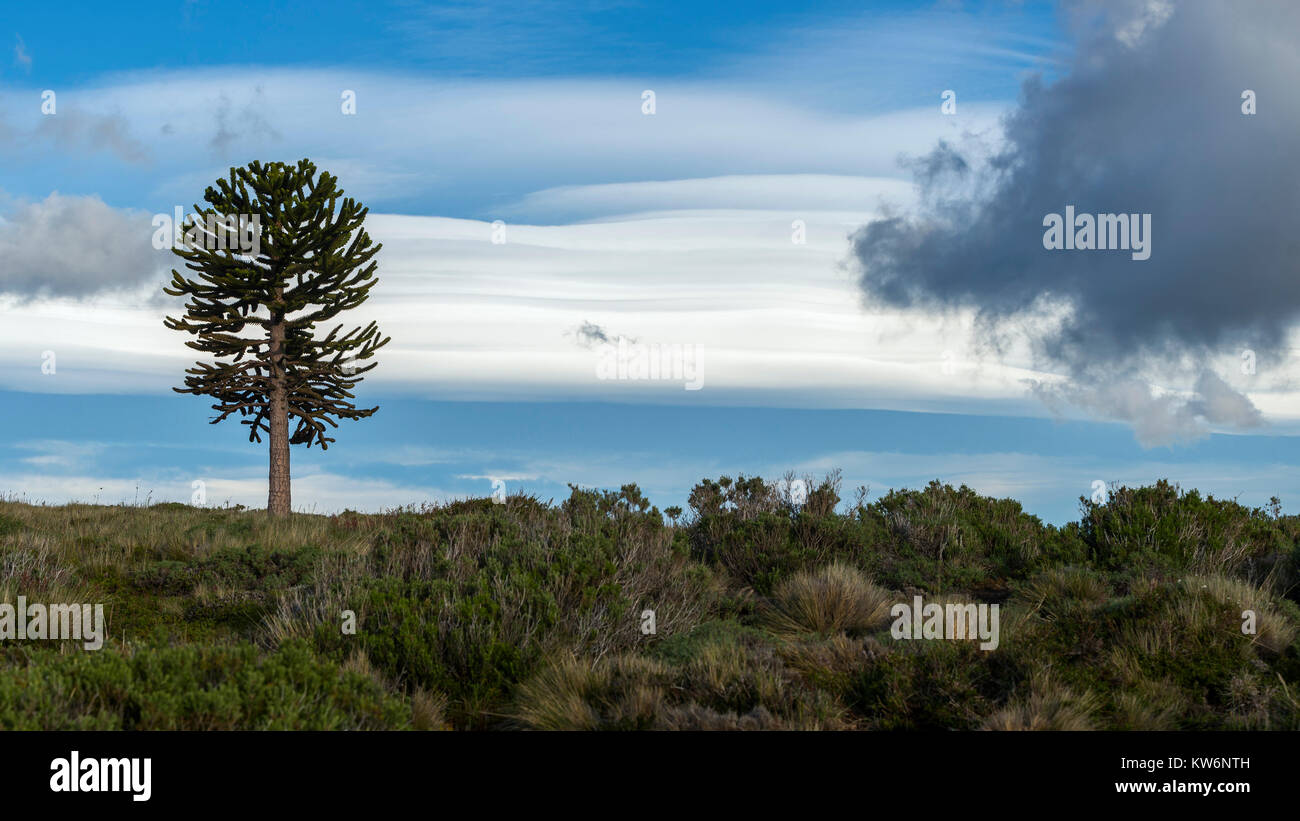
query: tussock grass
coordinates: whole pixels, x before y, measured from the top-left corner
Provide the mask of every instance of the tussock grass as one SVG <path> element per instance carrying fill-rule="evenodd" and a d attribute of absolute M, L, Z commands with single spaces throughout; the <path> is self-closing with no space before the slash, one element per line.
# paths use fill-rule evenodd
<path fill-rule="evenodd" d="M 566 654 L 554 660 L 521 687 L 513 716 L 524 728 L 540 730 L 593 730 L 607 728 L 630 729 L 647 729 L 652 726 L 665 701 L 664 689 L 669 670 L 666 666 L 653 660 L 630 655 L 622 655 L 600 660 L 594 663 Z"/>
<path fill-rule="evenodd" d="M 1124 689 L 1116 694 L 1111 727 L 1119 730 L 1160 731 L 1177 729 L 1177 717 L 1188 710 L 1188 699 L 1177 686 L 1168 681 L 1137 680 L 1133 689 Z"/>
<path fill-rule="evenodd" d="M 1099 700 L 1090 692 L 1078 694 L 1066 687 L 1055 684 L 1043 676 L 1036 682 L 1030 695 L 996 711 L 983 722 L 982 729 L 1006 731 L 1086 731 L 1096 729 L 1092 716 L 1099 708 Z"/>
<path fill-rule="evenodd" d="M 1280 654 L 1295 641 L 1298 626 L 1278 606 L 1276 597 L 1269 591 L 1244 580 L 1218 575 L 1205 576 L 1190 576 L 1183 581 L 1191 592 L 1203 591 L 1233 614 L 1240 618 L 1246 610 L 1255 613 L 1255 634 L 1249 634 L 1252 641 L 1267 652 L 1274 654 Z"/>
<path fill-rule="evenodd" d="M 814 633 L 825 634 L 866 632 L 880 626 L 886 621 L 895 598 L 890 592 L 873 583 L 857 569 L 844 563 L 836 562 L 815 571 L 799 573 L 779 584 L 765 613 L 765 623 L 775 632 L 781 634 Z"/>

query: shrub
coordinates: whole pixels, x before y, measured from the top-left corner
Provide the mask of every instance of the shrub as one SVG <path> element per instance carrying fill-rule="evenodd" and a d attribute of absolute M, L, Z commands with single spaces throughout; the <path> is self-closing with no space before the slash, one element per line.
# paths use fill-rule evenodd
<path fill-rule="evenodd" d="M 10 666 L 0 678 L 0 725 L 6 729 L 220 730 L 225 729 L 395 729 L 409 726 L 410 708 L 372 679 L 316 657 L 305 645 L 297 642 L 263 657 L 253 645 L 213 648 L 195 646 L 141 649 L 128 656 L 111 649 L 62 655 L 48 650 L 33 652 L 22 665 Z"/>
<path fill-rule="evenodd" d="M 1097 567 L 1115 570 L 1138 566 L 1187 571 L 1200 574 L 1256 572 L 1263 562 L 1292 547 L 1276 519 L 1261 509 L 1251 509 L 1234 502 L 1203 497 L 1195 490 L 1184 493 L 1178 486 L 1162 480 L 1152 486 L 1136 488 L 1119 487 L 1101 504 L 1081 497 L 1083 512 L 1079 533 L 1087 546 L 1090 561 Z"/>
<path fill-rule="evenodd" d="M 974 729 L 993 709 L 1006 690 L 1015 686 L 1020 674 L 1000 653 L 987 653 L 978 649 L 975 643 L 960 641 L 892 641 L 887 645 L 869 638 L 865 645 L 865 659 L 844 680 L 843 696 L 850 709 L 871 729 L 892 730 Z"/>

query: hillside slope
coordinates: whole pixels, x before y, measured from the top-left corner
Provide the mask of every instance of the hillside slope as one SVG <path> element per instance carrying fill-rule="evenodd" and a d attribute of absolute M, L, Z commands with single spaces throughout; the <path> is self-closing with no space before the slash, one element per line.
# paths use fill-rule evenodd
<path fill-rule="evenodd" d="M 1300 611 L 1295 600 L 1300 564 L 1300 520 L 1160 484 L 1116 491 L 1104 505 L 1081 500 L 1080 520 L 1061 529 L 1043 524 L 1015 503 L 936 483 L 921 490 L 894 491 L 872 503 L 842 501 L 833 475 L 795 506 L 783 486 L 753 478 L 705 480 L 693 490 L 689 511 L 654 509 L 633 484 L 617 492 L 576 489 L 559 505 L 521 496 L 378 514 L 298 515 L 279 523 L 247 510 L 0 503 L 0 602 L 103 603 L 108 628 L 103 649 L 87 650 L 77 640 L 0 640 L 0 727 L 7 729 L 600 729 L 1300 729 Z M 970 639 L 896 639 L 894 605 L 924 603 L 998 605 L 996 650 Z"/>

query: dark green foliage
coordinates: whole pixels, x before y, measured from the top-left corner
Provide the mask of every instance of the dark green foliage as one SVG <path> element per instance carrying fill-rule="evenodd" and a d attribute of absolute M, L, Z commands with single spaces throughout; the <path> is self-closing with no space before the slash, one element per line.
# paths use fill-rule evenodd
<path fill-rule="evenodd" d="M 1242 568 L 1248 575 L 1283 552 L 1293 553 L 1297 544 L 1293 530 L 1289 534 L 1272 515 L 1262 509 L 1247 508 L 1234 501 L 1217 500 L 1212 497 L 1202 498 L 1197 490 L 1182 493 L 1178 487 L 1163 480 L 1150 487 L 1115 489 L 1104 504 L 1081 498 L 1082 514 L 1079 534 L 1088 547 L 1088 561 L 1101 568 L 1118 569 L 1140 565 L 1172 570 L 1194 568 L 1235 571 Z"/>
<path fill-rule="evenodd" d="M 735 620 L 716 620 L 700 624 L 689 632 L 670 637 L 653 645 L 647 653 L 650 657 L 678 666 L 683 665 L 699 654 L 700 650 L 704 645 L 722 643 L 737 644 L 745 640 L 766 639 L 768 634 L 756 628 L 746 626 Z"/>
<path fill-rule="evenodd" d="M 304 159 L 297 164 L 253 162 L 235 169 L 204 191 L 205 205 L 193 207 L 200 228 L 187 227 L 185 243 L 174 251 L 197 276 L 191 279 L 175 270 L 164 294 L 188 298 L 182 318 L 167 317 L 163 325 L 196 337 L 185 344 L 215 358 L 188 369 L 184 387 L 174 391 L 213 397 L 214 424 L 236 413 L 249 428 L 249 440 L 261 442 L 261 433 L 272 433 L 273 413 L 286 413 L 296 422 L 291 442 L 328 447 L 327 425 L 337 427 L 334 418 L 359 419 L 372 415 L 378 408 L 357 409 L 352 391 L 378 363 L 355 366 L 351 362 L 370 360 L 387 341 L 373 322 L 340 335 L 342 324 L 323 334 L 316 327 L 363 303 L 376 282 L 376 255 L 382 246 L 373 243 L 363 226 L 368 210 L 337 186 L 338 179 Z M 241 233 L 257 236 L 257 254 L 235 252 Z M 212 242 L 204 242 L 203 225 L 212 219 L 219 227 Z M 239 221 L 257 219 L 256 229 Z"/>
<path fill-rule="evenodd" d="M 151 563 L 133 572 L 133 582 L 143 590 L 174 595 L 189 593 L 199 584 L 218 585 L 243 590 L 274 591 L 303 584 L 314 570 L 322 554 L 318 548 L 308 546 L 292 551 L 280 551 L 253 544 L 242 548 L 221 550 L 203 558 L 187 562 L 164 560 Z"/>
<path fill-rule="evenodd" d="M 129 658 L 113 652 L 59 654 L 46 651 L 34 652 L 24 664 L 10 665 L 0 679 L 0 726 L 7 730 L 30 729 L 210 730 L 215 729 L 318 730 L 399 728 L 409 725 L 410 709 L 371 679 L 318 658 L 302 644 L 290 644 L 264 656 L 251 647 L 212 648 L 193 646 L 140 650 Z"/>
<path fill-rule="evenodd" d="M 1020 727 L 1147 729 L 1300 728 L 1300 607 L 1295 602 L 1300 525 L 1295 517 L 1183 492 L 1168 484 L 1117 490 L 1105 504 L 1084 503 L 1082 520 L 1058 529 L 1023 511 L 1018 503 L 938 483 L 845 504 L 833 475 L 796 496 L 755 476 L 702 481 L 690 495 L 690 513 L 655 509 L 635 484 L 612 490 L 573 489 L 559 505 L 524 496 L 470 500 L 376 515 L 296 516 L 281 525 L 236 509 L 39 507 L 0 502 L 0 587 L 54 601 L 103 601 L 110 616 L 104 650 L 31 642 L 0 642 L 0 728 L 352 728 L 569 726 L 620 729 L 838 728 L 920 730 Z M 777 632 L 769 616 L 787 578 L 842 564 L 894 597 L 1001 604 L 1000 646 L 988 653 L 972 642 L 895 640 L 887 625 L 842 633 Z M 1243 635 L 1241 610 L 1259 610 L 1261 634 Z M 655 634 L 640 631 L 646 609 L 656 611 Z M 356 634 L 340 629 L 344 610 L 356 615 Z M 56 540 L 32 545 L 29 530 Z"/>
<path fill-rule="evenodd" d="M 1003 589 L 1007 579 L 1021 577 L 1029 569 L 1046 561 L 1078 561 L 1085 551 L 1074 530 L 1055 528 L 1024 512 L 1016 500 L 983 498 L 966 486 L 956 489 L 935 481 L 922 491 L 894 490 L 870 505 L 860 504 L 846 515 L 835 514 L 832 500 L 838 499 L 833 479 L 815 486 L 802 508 L 788 505 L 771 492 L 760 492 L 761 481 L 743 478 L 735 483 L 724 476 L 718 481 L 705 480 L 692 491 L 691 547 L 697 558 L 720 564 L 764 594 L 787 575 L 837 560 L 853 563 L 889 587 L 933 590 L 981 588 Z"/>
<path fill-rule="evenodd" d="M 500 703 L 512 685 L 530 673 L 538 658 L 538 647 L 516 643 L 524 637 L 510 634 L 501 621 L 501 609 L 486 590 L 458 592 L 447 582 L 381 580 L 369 589 L 361 605 L 371 614 L 357 642 L 376 667 L 408 682 L 450 695 L 465 721 L 478 721 L 477 711 Z M 326 651 L 346 652 L 351 639 L 321 626 L 317 636 L 319 646 Z"/>
<path fill-rule="evenodd" d="M 1003 660 L 982 652 L 973 644 L 954 642 L 905 642 L 898 650 L 869 659 L 846 681 L 845 702 L 875 730 L 921 730 L 974 729 L 1018 679 L 1019 670 L 997 671 Z"/>

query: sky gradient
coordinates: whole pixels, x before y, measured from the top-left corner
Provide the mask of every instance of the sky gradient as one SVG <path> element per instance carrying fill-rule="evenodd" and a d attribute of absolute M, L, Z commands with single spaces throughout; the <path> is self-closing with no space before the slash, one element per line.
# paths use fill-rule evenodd
<path fill-rule="evenodd" d="M 193 360 L 182 336 L 161 326 L 181 306 L 159 290 L 174 260 L 150 247 L 152 216 L 191 206 L 232 164 L 309 157 L 372 210 L 366 228 L 384 248 L 372 298 L 349 319 L 377 322 L 392 339 L 357 392 L 360 406 L 381 405 L 375 418 L 342 425 L 329 452 L 294 448 L 294 508 L 307 511 L 372 510 L 491 493 L 494 478 L 513 490 L 562 499 L 569 484 L 607 488 L 635 481 L 658 506 L 679 505 L 702 477 L 843 471 L 844 496 L 943 481 L 1018 500 L 1051 523 L 1070 521 L 1096 481 L 1138 484 L 1165 478 L 1258 506 L 1276 494 L 1295 513 L 1299 422 L 1292 294 L 1272 291 L 1286 271 L 1263 253 L 1215 259 L 1203 225 L 1171 248 L 1173 206 L 1155 199 L 1155 263 L 1144 268 L 1042 257 L 1040 218 L 1065 196 L 1128 212 L 1150 203 L 1116 185 L 1136 144 L 1110 87 L 1144 59 L 1168 60 L 1208 41 L 1228 92 L 1222 123 L 1208 129 L 1193 93 L 1162 79 L 1136 89 L 1169 98 L 1183 128 L 1208 135 L 1192 155 L 1171 151 L 1156 184 L 1172 203 L 1207 188 L 1241 217 L 1232 229 L 1280 236 L 1270 209 L 1241 202 L 1213 170 L 1236 160 L 1189 162 L 1228 140 L 1262 175 L 1291 120 L 1288 106 L 1241 126 L 1236 87 L 1270 91 L 1294 58 L 1228 37 L 1212 12 L 1133 2 L 1097 16 L 1087 3 L 719 3 L 263 3 L 238 12 L 231 3 L 157 2 L 127 17 L 90 3 L 62 4 L 58 17 L 34 3 L 7 10 L 0 70 L 0 412 L 0 493 L 33 501 L 188 501 L 200 481 L 209 504 L 265 505 L 267 451 L 233 422 L 211 427 L 207 401 L 171 392 Z M 683 380 L 599 379 L 602 343 L 622 338 L 632 345 L 686 346 L 697 352 L 701 390 L 685 390 Z M 1176 321 L 1230 305 L 1229 293 L 1203 294 L 1226 277 L 1244 277 L 1252 293 L 1212 336 Z M 1077 174 L 1055 153 L 1054 128 L 1079 137 Z M 1017 157 L 1020 176 L 1002 174 L 997 157 Z M 939 237 L 948 255 L 930 253 L 916 237 Z M 343 92 L 355 92 L 356 114 L 341 111 Z M 908 290 L 886 288 L 894 266 Z M 994 317 L 1017 333 L 989 334 Z M 1258 30 L 1287 30 L 1261 14 Z"/>

